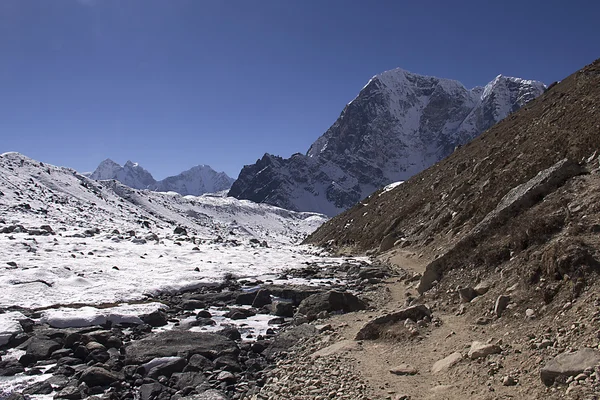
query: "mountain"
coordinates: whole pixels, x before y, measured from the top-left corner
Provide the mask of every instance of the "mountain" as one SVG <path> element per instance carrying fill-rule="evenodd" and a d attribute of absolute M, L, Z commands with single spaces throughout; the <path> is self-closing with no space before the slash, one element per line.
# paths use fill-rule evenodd
<path fill-rule="evenodd" d="M 110 159 L 103 160 L 95 171 L 90 176 L 91 179 L 98 180 L 109 180 L 113 179 L 135 189 L 146 189 L 156 184 L 156 181 L 149 172 L 139 165 L 128 160 L 123 167 Z"/>
<path fill-rule="evenodd" d="M 95 180 L 116 180 L 134 189 L 146 189 L 163 192 L 173 191 L 183 195 L 193 195 L 197 196 L 207 193 L 213 193 L 229 189 L 234 180 L 228 176 L 223 172 L 217 172 L 207 165 L 201 165 L 194 167 L 175 176 L 168 177 L 160 181 L 156 181 L 149 172 L 136 163 L 128 161 L 122 166 L 109 159 L 105 159 L 89 177 Z"/>
<path fill-rule="evenodd" d="M 151 186 L 152 190 L 163 192 L 171 191 L 179 193 L 183 195 L 198 195 L 206 193 L 214 193 L 229 189 L 234 181 L 234 179 L 230 177 L 223 172 L 217 172 L 207 165 L 200 165 L 194 167 L 175 176 L 169 177 Z"/>
<path fill-rule="evenodd" d="M 415 74 L 401 69 L 394 69 L 373 77 L 353 100 L 345 107 L 337 121 L 320 137 L 316 140 L 305 155 L 298 153 L 288 159 L 266 154 L 254 164 L 244 167 L 229 193 L 233 197 L 272 204 L 294 210 L 309 210 L 335 215 L 353 205 L 376 190 L 392 182 L 405 180 L 452 153 L 454 149 L 465 144 L 542 93 L 546 87 L 540 82 L 503 76 L 499 76 L 485 86 L 468 90 L 460 82 Z"/>
<path fill-rule="evenodd" d="M 426 290 L 443 276 L 456 269 L 455 274 L 473 277 L 486 271 L 502 271 L 504 281 L 509 279 L 511 270 L 521 279 L 538 283 L 541 277 L 551 282 L 564 276 L 579 277 L 589 270 L 596 270 L 600 264 L 599 240 L 596 233 L 600 227 L 600 209 L 597 205 L 600 182 L 598 155 L 600 151 L 600 59 L 548 89 L 542 95 L 445 159 L 390 190 L 378 191 L 325 224 L 308 238 L 308 242 L 359 253 L 365 251 L 378 252 L 396 249 L 426 256 L 430 261 L 419 287 L 420 292 Z"/>

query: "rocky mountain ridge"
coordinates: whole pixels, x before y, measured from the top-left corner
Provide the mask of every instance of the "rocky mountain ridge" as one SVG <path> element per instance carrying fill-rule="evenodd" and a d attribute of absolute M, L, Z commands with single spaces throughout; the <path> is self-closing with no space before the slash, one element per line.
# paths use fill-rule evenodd
<path fill-rule="evenodd" d="M 542 83 L 499 75 L 487 85 L 468 90 L 458 81 L 418 75 L 399 68 L 373 77 L 355 98 L 345 107 L 337 121 L 321 137 L 316 140 L 305 155 L 298 153 L 288 159 L 266 154 L 254 164 L 245 166 L 229 192 L 229 196 L 272 204 L 294 210 L 309 210 L 335 215 L 356 203 L 376 190 L 392 182 L 405 180 L 450 154 L 456 148 L 463 145 L 543 92 L 545 87 Z"/>
<path fill-rule="evenodd" d="M 229 189 L 234 180 L 228 176 L 223 172 L 217 172 L 207 165 L 198 165 L 177 175 L 168 177 L 157 182 L 150 173 L 138 164 L 128 161 L 122 166 L 110 159 L 106 159 L 100 163 L 94 172 L 89 175 L 90 179 L 101 180 L 109 180 L 114 179 L 134 189 L 145 189 L 162 192 L 167 192 L 171 191 L 184 195 L 193 195 L 198 196 L 207 193 L 215 193 Z"/>

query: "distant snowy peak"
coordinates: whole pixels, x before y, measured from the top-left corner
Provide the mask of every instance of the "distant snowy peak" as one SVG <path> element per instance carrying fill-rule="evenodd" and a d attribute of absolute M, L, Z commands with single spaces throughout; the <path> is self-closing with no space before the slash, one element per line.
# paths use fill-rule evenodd
<path fill-rule="evenodd" d="M 416 74 L 397 68 L 377 75 L 370 79 L 355 98 L 345 106 L 336 122 L 312 144 L 305 156 L 297 154 L 287 159 L 266 155 L 254 165 L 244 167 L 229 193 L 233 197 L 267 203 L 295 210 L 322 212 L 332 216 L 351 206 L 378 189 L 392 182 L 405 180 L 449 155 L 455 148 L 467 142 L 544 92 L 544 83 L 500 75 L 483 87 L 468 89 L 461 83 L 454 80 Z"/>
<path fill-rule="evenodd" d="M 91 179 L 102 180 L 106 180 L 115 179 L 128 186 L 137 189 L 146 189 L 157 183 L 151 174 L 137 163 L 133 163 L 132 161 L 127 161 L 123 167 L 110 159 L 105 159 L 90 176 Z"/>
<path fill-rule="evenodd" d="M 178 175 L 170 177 L 156 183 L 152 190 L 164 192 L 171 191 L 179 193 L 183 195 L 200 195 L 206 193 L 213 193 L 222 191 L 230 188 L 234 180 L 223 172 L 217 172 L 207 165 L 198 165 Z"/>
<path fill-rule="evenodd" d="M 151 174 L 137 163 L 128 160 L 123 166 L 109 159 L 105 159 L 90 176 L 91 179 L 100 180 L 116 180 L 134 189 L 147 189 L 155 191 L 166 192 L 170 191 L 179 193 L 183 195 L 193 195 L 198 196 L 207 193 L 212 193 L 230 189 L 234 180 L 228 176 L 223 172 L 217 172 L 207 165 L 199 165 L 194 167 L 175 176 L 168 177 L 160 181 L 156 181 Z"/>

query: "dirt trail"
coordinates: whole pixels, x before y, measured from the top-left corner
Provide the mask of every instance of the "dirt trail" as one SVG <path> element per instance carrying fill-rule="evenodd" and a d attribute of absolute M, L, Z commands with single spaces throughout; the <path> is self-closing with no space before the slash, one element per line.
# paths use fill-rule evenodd
<path fill-rule="evenodd" d="M 535 398 L 540 394 L 539 390 L 531 391 L 522 387 L 504 386 L 500 383 L 501 376 L 490 376 L 509 372 L 513 365 L 522 363 L 518 356 L 500 360 L 500 355 L 490 356 L 483 360 L 462 360 L 456 365 L 445 371 L 434 374 L 430 371 L 434 363 L 455 352 L 466 354 L 473 341 L 496 341 L 505 336 L 507 329 L 500 323 L 483 327 L 477 326 L 462 315 L 458 315 L 454 312 L 434 311 L 434 321 L 439 321 L 439 327 L 432 323 L 416 337 L 397 337 L 362 342 L 361 346 L 342 346 L 339 351 L 354 361 L 356 370 L 367 383 L 374 399 L 462 399 L 466 398 L 479 399 L 516 398 Z M 416 296 L 415 282 L 409 284 L 393 279 L 386 282 L 383 289 L 383 299 L 377 299 L 384 304 L 371 311 L 333 316 L 329 322 L 338 329 L 342 339 L 353 340 L 356 334 L 367 321 L 382 314 L 382 309 L 392 311 L 404 307 L 407 296 Z M 383 257 L 387 261 L 399 266 L 408 271 L 422 273 L 426 264 L 424 260 L 407 251 L 396 251 Z M 390 368 L 406 363 L 418 371 L 415 375 L 407 375 L 401 376 L 390 373 Z M 535 376 L 525 380 L 538 381 L 531 383 L 543 392 L 546 388 L 539 388 L 539 378 Z"/>

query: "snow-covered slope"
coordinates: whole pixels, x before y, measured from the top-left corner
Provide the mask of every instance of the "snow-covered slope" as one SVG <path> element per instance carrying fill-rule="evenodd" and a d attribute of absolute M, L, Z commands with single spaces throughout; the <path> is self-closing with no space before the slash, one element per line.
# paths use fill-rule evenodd
<path fill-rule="evenodd" d="M 100 180 L 116 180 L 134 189 L 146 189 L 163 192 L 173 191 L 183 195 L 201 195 L 205 193 L 213 193 L 229 189 L 234 180 L 228 176 L 223 172 L 217 172 L 207 165 L 201 165 L 194 167 L 175 176 L 168 177 L 160 181 L 156 181 L 149 172 L 136 163 L 128 161 L 122 166 L 110 159 L 107 159 L 100 163 L 96 170 L 90 176 L 91 179 Z"/>
<path fill-rule="evenodd" d="M 541 82 L 499 76 L 483 88 L 479 87 L 469 90 L 457 81 L 413 74 L 402 69 L 394 69 L 373 77 L 353 100 L 345 107 L 337 121 L 311 146 L 306 155 L 298 153 L 287 159 L 267 154 L 254 165 L 245 166 L 228 194 L 233 197 L 268 203 L 295 210 L 317 211 L 330 215 L 337 214 L 378 189 L 392 182 L 405 180 L 447 156 L 458 146 L 463 145 L 543 92 L 545 87 Z"/>
<path fill-rule="evenodd" d="M 0 308 L 14 306 L 30 308 L 73 303 L 92 304 L 140 299 L 145 293 L 176 290 L 193 286 L 206 279 L 218 279 L 227 272 L 240 276 L 255 276 L 301 266 L 305 263 L 324 259 L 303 246 L 293 246 L 325 221 L 326 217 L 319 214 L 294 212 L 268 205 L 242 200 L 212 196 L 182 196 L 178 194 L 135 190 L 116 181 L 93 181 L 70 169 L 48 165 L 28 158 L 18 153 L 0 154 L 0 257 L 2 261 L 0 279 Z"/>

